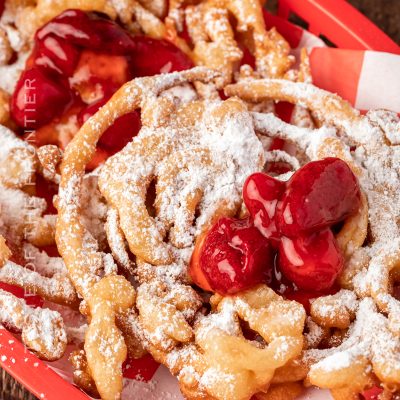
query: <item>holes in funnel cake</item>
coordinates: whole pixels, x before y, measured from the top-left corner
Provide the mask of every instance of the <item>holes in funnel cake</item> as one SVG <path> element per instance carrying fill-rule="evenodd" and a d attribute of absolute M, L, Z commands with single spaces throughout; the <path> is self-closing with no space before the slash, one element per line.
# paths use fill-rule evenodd
<path fill-rule="evenodd" d="M 200 201 L 196 206 L 195 210 L 194 217 L 192 225 L 195 226 L 196 224 L 197 219 L 200 217 L 201 213 Z"/>
<path fill-rule="evenodd" d="M 393 287 L 392 291 L 392 295 L 395 299 L 400 300 L 400 283 L 396 282 Z"/>
<path fill-rule="evenodd" d="M 244 338 L 250 341 L 258 342 L 262 345 L 266 345 L 265 341 L 264 340 L 260 334 L 256 331 L 250 328 L 249 324 L 245 321 L 244 320 L 240 320 L 240 325 Z"/>
<path fill-rule="evenodd" d="M 331 228 L 335 236 L 336 235 L 342 230 L 342 229 L 344 225 L 344 221 L 342 221 L 332 226 L 332 228 Z"/>
<path fill-rule="evenodd" d="M 147 210 L 149 215 L 154 218 L 156 216 L 156 212 L 154 204 L 155 202 L 156 196 L 156 192 L 157 178 L 153 177 L 150 183 L 147 188 L 145 203 Z"/>

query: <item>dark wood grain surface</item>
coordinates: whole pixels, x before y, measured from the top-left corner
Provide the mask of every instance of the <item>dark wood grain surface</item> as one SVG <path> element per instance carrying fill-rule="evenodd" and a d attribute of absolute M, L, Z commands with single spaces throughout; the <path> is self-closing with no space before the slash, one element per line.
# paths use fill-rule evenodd
<path fill-rule="evenodd" d="M 348 0 L 384 31 L 395 41 L 400 44 L 400 0 Z M 0 400 L 35 400 L 36 398 L 27 391 L 11 377 L 6 372 L 2 370 L 0 376 Z M 277 0 L 269 0 L 266 7 L 271 10 L 275 10 L 276 8 Z"/>

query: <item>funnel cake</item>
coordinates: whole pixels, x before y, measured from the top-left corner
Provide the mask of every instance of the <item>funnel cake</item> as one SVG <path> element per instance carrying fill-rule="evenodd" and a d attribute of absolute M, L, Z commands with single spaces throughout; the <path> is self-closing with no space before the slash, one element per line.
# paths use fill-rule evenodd
<path fill-rule="evenodd" d="M 196 236 L 205 229 L 220 215 L 236 215 L 241 209 L 241 186 L 249 173 L 264 166 L 264 151 L 252 128 L 250 116 L 244 103 L 235 99 L 207 103 L 201 100 L 181 103 L 169 93 L 163 96 L 163 91 L 184 82 L 197 81 L 206 82 L 216 77 L 215 73 L 204 69 L 194 69 L 186 72 L 135 80 L 120 89 L 110 102 L 86 123 L 67 149 L 62 166 L 61 188 L 57 205 L 59 212 L 58 229 L 58 245 L 77 288 L 89 305 L 91 311 L 101 309 L 95 294 L 98 286 L 105 280 L 124 279 L 113 275 L 102 278 L 89 270 L 87 260 L 100 260 L 96 267 L 100 271 L 102 257 L 89 242 L 79 218 L 79 181 L 85 164 L 93 153 L 95 142 L 112 120 L 134 108 L 141 107 L 143 126 L 139 135 L 118 154 L 109 159 L 101 171 L 99 185 L 110 206 L 118 213 L 121 229 L 131 250 L 137 257 L 137 264 L 149 270 L 174 270 L 176 275 L 152 280 L 139 286 L 136 303 L 139 313 L 137 332 L 157 359 L 172 366 L 169 356 L 174 352 L 179 359 L 185 356 L 204 335 L 199 327 L 218 317 L 209 315 L 201 323 L 199 311 L 203 303 L 201 297 L 189 286 L 184 283 L 190 281 L 185 271 Z M 242 308 L 238 303 L 238 315 L 232 314 L 231 318 L 238 321 L 239 317 L 253 325 L 254 329 L 262 331 L 260 318 L 267 318 L 272 309 L 270 302 L 289 311 L 295 319 L 287 323 L 298 328 L 292 333 L 282 325 L 272 329 L 283 330 L 278 341 L 274 341 L 274 333 L 260 332 L 270 345 L 258 355 L 256 346 L 254 360 L 236 370 L 234 366 L 222 367 L 223 359 L 213 364 L 204 364 L 207 357 L 194 353 L 191 362 L 195 375 L 181 375 L 179 363 L 172 368 L 179 376 L 184 391 L 223 398 L 229 395 L 239 399 L 246 393 L 256 393 L 269 382 L 275 369 L 300 353 L 303 341 L 301 334 L 305 316 L 304 311 L 296 303 L 282 300 L 269 289 L 261 286 L 257 291 L 249 292 L 248 307 Z M 116 376 L 104 377 L 105 368 L 97 372 L 92 365 L 99 369 L 99 359 L 107 356 L 106 351 L 96 350 L 90 345 L 106 335 L 103 313 L 97 325 L 89 327 L 85 348 L 88 364 L 101 395 L 106 398 L 112 394 L 103 390 L 104 381 L 110 383 Z M 226 392 L 218 392 L 218 382 L 199 384 L 194 381 L 196 374 L 209 374 L 219 365 L 224 374 L 236 373 L 239 379 L 237 387 L 226 388 Z M 249 378 L 257 368 L 257 358 L 270 354 L 276 346 L 282 346 L 281 358 L 254 378 Z M 155 215 L 151 216 L 146 206 L 146 192 L 154 177 L 156 181 Z M 254 345 L 241 338 L 239 324 L 233 331 L 221 332 L 221 339 L 243 342 L 241 346 L 250 350 Z M 252 313 L 253 296 L 263 290 L 269 294 L 267 303 Z M 114 352 L 108 355 L 107 363 L 119 361 Z M 111 286 L 105 293 L 120 293 L 121 288 Z M 196 320 L 200 326 L 194 330 L 189 323 Z M 77 251 L 81 252 L 85 264 L 81 263 Z M 173 167 L 177 161 L 181 167 L 180 171 Z M 123 315 L 124 310 L 117 306 L 116 310 Z M 121 390 L 117 381 L 114 391 Z M 122 360 L 126 352 L 122 349 L 120 353 Z M 234 146 L 240 140 L 241 148 Z M 181 353 L 178 346 L 185 345 Z M 156 109 L 157 119 L 152 118 Z M 170 320 L 173 325 L 162 323 Z M 84 152 L 75 149 L 89 149 Z M 74 226 L 74 233 L 68 231 Z M 144 89 L 147 96 L 143 98 Z"/>
<path fill-rule="evenodd" d="M 95 150 L 95 144 L 102 133 L 113 120 L 127 112 L 143 105 L 143 93 L 155 95 L 175 85 L 196 80 L 202 80 L 206 82 L 215 76 L 207 70 L 195 69 L 190 71 L 152 78 L 145 78 L 134 81 L 123 86 L 105 107 L 100 110 L 96 117 L 89 120 L 83 127 L 65 152 L 61 168 L 62 172 L 57 207 L 59 212 L 57 226 L 57 243 L 78 293 L 82 296 L 87 305 L 86 312 L 90 313 L 91 320 L 86 337 L 85 348 L 87 360 L 99 393 L 105 398 L 115 398 L 122 391 L 122 363 L 126 357 L 126 346 L 121 333 L 116 325 L 118 315 L 123 316 L 133 306 L 135 299 L 135 291 L 128 281 L 121 276 L 115 275 L 115 269 L 108 274 L 106 264 L 113 261 L 105 254 L 98 251 L 96 241 L 85 228 L 80 217 L 80 183 L 85 171 L 85 166 L 90 160 Z M 152 137 L 143 135 L 145 141 Z M 116 294 L 122 301 L 117 301 Z"/>
<path fill-rule="evenodd" d="M 393 287 L 396 283 L 398 229 L 398 185 L 399 179 L 396 167 L 399 158 L 396 133 L 399 129 L 399 120 L 396 114 L 385 111 L 371 111 L 364 117 L 337 96 L 309 85 L 278 80 L 261 80 L 233 85 L 226 88 L 227 95 L 238 95 L 246 100 L 258 101 L 268 98 L 289 101 L 307 107 L 321 124 L 331 126 L 310 132 L 290 126 L 270 115 L 253 114 L 258 129 L 268 129 L 268 135 L 284 138 L 296 144 L 313 159 L 329 154 L 347 160 L 357 174 L 365 195 L 364 206 L 354 220 L 348 221 L 340 233 L 348 259 L 340 280 L 344 287 L 355 291 L 361 303 L 352 295 L 350 303 L 346 294 L 335 297 L 321 298 L 313 305 L 312 314 L 321 325 L 345 328 L 355 315 L 355 320 L 341 346 L 328 350 L 307 350 L 304 356 L 313 362 L 309 375 L 310 382 L 321 387 L 333 388 L 353 396 L 360 392 L 360 387 L 368 385 L 371 371 L 385 384 L 392 388 L 398 384 L 398 311 L 399 303 L 393 294 Z M 370 232 L 366 245 L 364 245 L 368 226 Z M 369 205 L 367 215 L 366 201 Z"/>
<path fill-rule="evenodd" d="M 107 0 L 7 1 L 0 28 L 0 71 L 17 73 L 27 58 L 26 48 L 34 47 L 14 91 L 12 78 L 0 93 L 0 281 L 39 295 L 52 309 L 32 307 L 30 302 L 0 289 L 0 323 L 22 335 L 23 343 L 45 360 L 56 360 L 64 354 L 67 343 L 75 340 L 79 347 L 70 355 L 75 383 L 89 394 L 112 400 L 122 398 L 124 360 L 140 358 L 147 352 L 176 376 L 186 399 L 235 400 L 294 400 L 306 385 L 330 389 L 335 400 L 358 400 L 365 390 L 377 387 L 380 400 L 392 399 L 400 391 L 398 265 L 400 246 L 398 152 L 400 122 L 396 114 L 378 110 L 362 115 L 337 96 L 313 87 L 307 51 L 302 50 L 297 71 L 288 44 L 274 28 L 267 31 L 260 0 Z M 291 210 L 285 212 L 282 205 L 289 198 L 296 178 L 313 168 L 325 168 L 337 164 L 339 180 L 318 179 L 321 197 L 332 197 L 329 222 L 302 232 Z M 24 93 L 22 82 L 29 77 L 38 79 L 40 99 L 36 112 L 36 147 L 18 138 L 6 125 L 21 135 L 27 106 L 18 101 Z M 51 204 L 41 197 L 40 183 L 60 189 L 55 199 L 58 216 L 48 214 Z M 294 104 L 290 124 L 278 119 L 276 101 Z M 346 193 L 345 177 L 351 184 L 347 211 L 336 193 Z M 316 182 L 298 179 L 302 196 Z M 61 257 L 47 255 L 55 240 Z M 81 327 L 69 326 L 69 313 L 79 320 Z M 257 177 L 270 186 L 259 191 Z M 49 43 L 68 54 L 64 58 Z M 303 272 L 303 280 L 295 281 L 298 271 Z M 301 213 L 304 204 L 292 202 Z M 10 65 L 15 50 L 17 63 Z M 323 266 L 333 267 L 324 275 Z"/>
<path fill-rule="evenodd" d="M 37 263 L 35 271 L 10 260 L 13 255 L 19 260 L 24 261 L 19 251 L 36 259 L 40 252 L 34 245 L 48 245 L 54 243 L 54 217 L 43 215 L 46 207 L 44 200 L 26 193 L 28 187 L 34 185 L 34 176 L 39 164 L 33 147 L 15 136 L 10 130 L 2 126 L 0 130 L 1 146 L 0 157 L 0 281 L 24 288 L 25 294 L 40 295 L 45 299 L 74 307 L 78 302 L 75 290 L 68 277 L 61 258 L 53 258 L 43 255 Z M 21 333 L 23 343 L 41 358 L 52 361 L 60 358 L 64 354 L 67 343 L 67 331 L 63 320 L 59 312 L 43 308 L 34 308 L 28 305 L 25 300 L 1 289 L 0 294 L 1 311 L 0 316 L 0 323 L 17 333 Z M 12 250 L 7 246 L 12 243 Z"/>
<path fill-rule="evenodd" d="M 183 83 L 198 81 L 207 83 L 216 77 L 215 73 L 199 68 L 190 71 L 134 80 L 122 87 L 106 105 L 84 125 L 64 154 L 59 198 L 58 245 L 69 269 L 72 280 L 87 305 L 83 310 L 92 316 L 85 347 L 88 368 L 102 397 L 117 396 L 121 389 L 120 366 L 127 354 L 123 339 L 129 332 L 160 362 L 168 366 L 178 378 L 183 393 L 190 398 L 243 399 L 267 390 L 271 383 L 277 393 L 284 385 L 306 378 L 313 384 L 331 389 L 336 393 L 359 393 L 374 383 L 372 374 L 362 373 L 355 381 L 346 371 L 340 379 L 336 368 L 329 379 L 324 378 L 319 368 L 326 358 L 352 351 L 364 351 L 360 371 L 367 371 L 372 362 L 374 373 L 384 382 L 391 382 L 370 351 L 377 352 L 376 337 L 351 346 L 352 331 L 359 333 L 363 307 L 369 307 L 371 319 L 375 314 L 372 299 L 359 302 L 353 292 L 342 291 L 332 297 L 321 297 L 312 305 L 309 327 L 321 331 L 319 340 L 304 340 L 305 311 L 297 302 L 282 299 L 264 284 L 230 297 L 213 296 L 210 300 L 213 312 L 204 314 L 204 298 L 192 287 L 187 268 L 196 239 L 220 216 L 234 216 L 241 213 L 241 188 L 247 175 L 263 168 L 267 158 L 257 135 L 281 138 L 298 146 L 302 159 L 317 160 L 333 155 L 346 161 L 362 183 L 366 169 L 350 150 L 348 142 L 337 134 L 334 126 L 323 126 L 314 130 L 285 123 L 272 114 L 250 111 L 238 97 L 253 103 L 269 98 L 297 101 L 295 94 L 304 92 L 314 94 L 296 103 L 311 110 L 315 119 L 323 115 L 331 125 L 340 114 L 344 136 L 351 125 L 345 125 L 344 116 L 354 124 L 379 129 L 341 100 L 308 84 L 274 80 L 248 80 L 226 88 L 227 93 L 237 95 L 225 101 L 217 100 L 203 101 L 192 94 L 189 100 L 178 99 L 170 88 Z M 143 126 L 138 136 L 121 151 L 107 161 L 100 173 L 99 186 L 110 208 L 108 215 L 109 236 L 116 236 L 110 246 L 120 264 L 133 268 L 124 242 L 136 257 L 137 295 L 124 277 L 105 272 L 108 256 L 98 250 L 94 241 L 82 224 L 79 192 L 85 166 L 89 162 L 101 133 L 118 117 L 136 108 L 141 108 Z M 361 206 L 355 214 L 348 218 L 336 236 L 348 264 L 341 279 L 348 274 L 356 254 L 364 251 L 368 224 L 368 188 L 362 185 Z M 229 358 L 230 351 L 219 352 L 224 346 L 242 348 L 247 355 L 243 362 Z M 243 330 L 243 322 L 261 337 L 261 344 L 247 340 Z M 301 163 L 281 150 L 273 153 L 275 159 L 291 160 L 292 167 L 297 168 Z M 335 340 L 343 344 L 328 350 L 314 349 L 325 336 L 332 346 Z M 378 314 L 390 342 L 396 346 L 396 339 L 388 329 L 390 319 Z M 115 294 L 125 292 L 124 303 L 116 302 Z M 155 191 L 152 208 L 148 198 L 152 184 Z M 324 112 L 325 103 L 333 106 L 332 114 Z M 118 353 L 108 351 L 108 346 L 117 344 Z M 266 357 L 272 361 L 264 364 L 256 360 Z M 339 333 L 348 329 L 349 339 Z M 111 363 L 115 366 L 111 372 L 105 366 Z M 276 91 L 267 95 L 269 86 Z M 231 384 L 221 385 L 228 379 Z"/>

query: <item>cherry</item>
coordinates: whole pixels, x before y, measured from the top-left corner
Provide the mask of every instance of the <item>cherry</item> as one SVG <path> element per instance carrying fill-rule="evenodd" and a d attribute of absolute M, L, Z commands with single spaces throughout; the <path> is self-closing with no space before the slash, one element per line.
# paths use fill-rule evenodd
<path fill-rule="evenodd" d="M 297 287 L 303 290 L 321 291 L 330 288 L 334 283 L 336 278 L 343 268 L 344 260 L 332 231 L 326 228 L 325 230 L 308 235 L 302 235 L 293 239 L 286 237 L 282 237 L 279 249 L 279 267 L 288 279 L 292 281 Z"/>
<path fill-rule="evenodd" d="M 104 53 L 115 55 L 128 55 L 135 51 L 136 45 L 135 40 L 128 32 L 113 21 L 109 20 L 96 13 L 90 13 L 89 15 L 91 20 L 90 23 L 93 30 L 99 37 L 99 45 L 90 44 L 89 48 L 100 51 Z"/>
<path fill-rule="evenodd" d="M 11 100 L 11 111 L 14 119 L 19 125 L 28 129 L 34 129 L 43 125 L 51 121 L 60 111 L 65 109 L 72 99 L 72 94 L 69 88 L 62 84 L 61 82 L 54 79 L 46 72 L 45 68 L 39 67 L 34 67 L 23 72 L 17 84 L 15 91 Z"/>
<path fill-rule="evenodd" d="M 195 247 L 192 254 L 189 266 L 189 274 L 195 284 L 204 290 L 211 292 L 212 290 L 210 285 L 205 275 L 201 266 L 201 260 L 200 260 L 204 243 L 207 236 L 207 231 L 199 236 L 196 241 Z"/>
<path fill-rule="evenodd" d="M 338 158 L 327 158 L 322 160 L 308 163 L 294 174 L 287 184 L 287 189 L 283 197 L 276 216 L 278 228 L 281 234 L 290 237 L 295 237 L 301 234 L 315 232 L 342 221 L 347 217 L 357 211 L 360 206 L 360 189 L 357 179 L 347 164 Z"/>
<path fill-rule="evenodd" d="M 279 257 L 277 256 L 275 259 L 275 263 L 272 276 L 272 281 L 270 287 L 276 292 L 281 295 L 285 298 L 290 300 L 294 300 L 302 304 L 308 314 L 310 313 L 311 304 L 311 300 L 319 297 L 331 294 L 335 294 L 341 288 L 337 285 L 334 285 L 328 289 L 322 291 L 310 290 L 306 290 L 300 289 L 291 281 L 283 274 L 279 267 L 278 262 Z"/>
<path fill-rule="evenodd" d="M 275 222 L 276 207 L 286 188 L 285 183 L 271 177 L 262 173 L 255 173 L 248 177 L 244 185 L 243 192 L 243 198 L 246 206 L 251 216 L 253 223 L 265 237 L 275 241 L 279 241 L 279 236 Z"/>
<path fill-rule="evenodd" d="M 56 36 L 71 44 L 78 46 L 90 48 L 101 48 L 101 37 L 95 30 L 91 22 L 90 16 L 95 14 L 93 13 L 87 13 L 81 10 L 69 9 L 59 15 L 46 24 L 35 33 L 35 42 L 43 41 L 48 36 Z"/>
<path fill-rule="evenodd" d="M 131 54 L 132 58 L 131 66 L 133 75 L 137 77 L 155 75 L 161 73 L 166 73 L 174 71 L 179 71 L 191 68 L 194 66 L 192 62 L 182 51 L 172 44 L 164 40 L 158 40 L 142 36 L 137 36 L 135 39 L 135 47 Z"/>
<path fill-rule="evenodd" d="M 121 150 L 126 144 L 130 142 L 133 137 L 137 135 L 141 127 L 141 121 L 139 112 L 134 111 L 118 118 L 102 135 L 99 142 L 99 146 L 110 153 L 113 154 Z M 99 108 L 105 104 L 109 99 L 104 98 L 91 104 L 78 115 L 78 121 L 81 125 L 89 118 L 97 112 Z"/>
<path fill-rule="evenodd" d="M 62 75 L 69 77 L 73 75 L 79 59 L 79 52 L 77 48 L 71 44 L 54 36 L 47 36 L 45 39 L 37 43 L 34 51 L 27 64 L 34 64 L 38 66 L 43 66 L 52 69 Z"/>
<path fill-rule="evenodd" d="M 258 283 L 270 281 L 272 272 L 273 260 L 273 254 L 269 243 L 254 226 L 253 227 L 248 219 L 239 220 L 225 217 L 219 219 L 217 223 L 212 227 L 205 237 L 200 250 L 200 266 L 210 288 L 214 291 L 223 295 L 232 294 L 250 287 Z"/>
<path fill-rule="evenodd" d="M 98 88 L 102 97 L 109 98 L 122 84 L 136 76 L 144 76 L 190 68 L 194 65 L 187 56 L 172 44 L 166 41 L 132 36 L 116 23 L 103 14 L 72 9 L 65 11 L 38 30 L 35 35 L 35 47 L 27 63 L 27 69 L 21 76 L 11 101 L 11 113 L 16 123 L 27 129 L 37 129 L 52 121 L 54 117 L 60 117 L 72 99 L 72 93 L 87 102 L 92 94 L 98 95 Z M 116 135 L 106 134 L 102 141 L 107 147 L 112 147 L 112 152 L 123 147 L 138 129 L 138 114 L 134 112 L 120 120 L 118 131 L 122 143 L 116 146 Z M 89 70 L 89 76 L 86 82 L 73 83 L 67 80 L 84 66 Z M 27 79 L 34 79 L 35 87 L 26 87 Z"/>
<path fill-rule="evenodd" d="M 370 389 L 366 390 L 363 392 L 361 394 L 364 400 L 377 400 L 379 399 L 379 395 L 383 392 L 383 389 L 376 386 L 375 386 Z"/>
<path fill-rule="evenodd" d="M 43 40 L 48 36 L 56 36 L 77 46 L 100 51 L 104 53 L 123 55 L 129 54 L 133 50 L 135 46 L 133 37 L 125 30 L 115 22 L 108 19 L 107 15 L 95 12 L 85 12 L 81 10 L 71 9 L 62 13 L 47 24 L 37 31 L 35 38 L 39 41 Z"/>
<path fill-rule="evenodd" d="M 140 380 L 144 382 L 149 382 L 153 377 L 160 365 L 160 364 L 156 362 L 150 354 L 147 354 L 139 359 L 129 358 L 126 359 L 122 366 L 123 376 L 132 380 L 137 380 L 140 376 Z"/>

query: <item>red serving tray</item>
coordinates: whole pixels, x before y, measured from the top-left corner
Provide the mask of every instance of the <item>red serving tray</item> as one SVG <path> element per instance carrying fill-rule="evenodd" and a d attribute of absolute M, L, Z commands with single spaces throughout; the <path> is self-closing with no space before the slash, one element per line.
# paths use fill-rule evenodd
<path fill-rule="evenodd" d="M 280 19 L 265 12 L 267 21 L 277 26 L 278 30 L 280 24 L 290 24 L 286 21 L 294 13 L 308 24 L 308 30 L 318 36 L 322 35 L 338 47 L 347 49 L 384 51 L 400 55 L 400 47 L 363 15 L 344 0 L 279 0 L 278 14 Z M 0 366 L 16 379 L 38 398 L 53 400 L 87 400 L 88 396 L 68 382 L 55 372 L 45 363 L 40 360 L 26 349 L 22 343 L 6 330 L 0 328 Z M 289 42 L 296 42 L 297 29 L 293 29 L 293 38 L 288 37 Z"/>
<path fill-rule="evenodd" d="M 322 35 L 338 47 L 353 50 L 373 50 L 400 54 L 400 46 L 397 44 L 361 13 L 344 0 L 279 0 L 278 15 L 285 19 L 289 19 L 292 13 L 296 15 L 308 23 L 307 30 L 317 36 Z"/>

